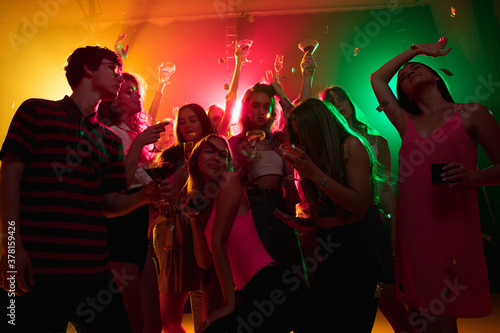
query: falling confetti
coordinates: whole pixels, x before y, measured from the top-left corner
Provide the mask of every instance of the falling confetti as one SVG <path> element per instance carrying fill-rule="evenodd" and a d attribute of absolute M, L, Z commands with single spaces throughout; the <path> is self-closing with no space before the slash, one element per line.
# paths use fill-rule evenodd
<path fill-rule="evenodd" d="M 328 24 L 326 27 L 326 31 L 325 34 L 328 34 L 329 28 Z"/>
<path fill-rule="evenodd" d="M 250 14 L 245 12 L 242 12 L 241 16 L 249 22 L 251 23 L 255 22 L 255 18 Z"/>
<path fill-rule="evenodd" d="M 359 47 L 356 47 L 354 50 L 353 56 L 357 56 L 359 51 Z"/>
<path fill-rule="evenodd" d="M 229 84 L 227 83 L 224 84 L 224 89 L 227 90 L 229 90 Z"/>
<path fill-rule="evenodd" d="M 376 289 L 374 296 L 376 298 L 380 298 L 383 290 L 384 284 L 384 283 L 379 281 L 377 284 Z"/>
<path fill-rule="evenodd" d="M 451 7 L 451 15 L 450 15 L 453 19 L 456 15 L 456 12 L 455 7 Z"/>
<path fill-rule="evenodd" d="M 225 63 L 226 62 L 226 58 L 219 58 L 218 60 L 218 64 Z"/>
<path fill-rule="evenodd" d="M 15 104 L 14 100 L 11 105 L 11 108 L 14 108 Z"/>
<path fill-rule="evenodd" d="M 292 74 L 293 73 L 295 73 L 295 69 L 293 66 L 291 69 Z"/>
<path fill-rule="evenodd" d="M 388 107 L 386 106 L 390 103 L 384 100 L 376 109 L 376 110 L 380 112 L 384 111 L 385 107 Z"/>
<path fill-rule="evenodd" d="M 447 75 L 451 77 L 452 75 L 453 77 L 453 72 L 452 74 L 449 70 L 442 68 L 438 69 L 440 70 Z"/>
<path fill-rule="evenodd" d="M 457 265 L 457 262 L 455 258 L 451 257 L 448 258 L 453 265 Z"/>

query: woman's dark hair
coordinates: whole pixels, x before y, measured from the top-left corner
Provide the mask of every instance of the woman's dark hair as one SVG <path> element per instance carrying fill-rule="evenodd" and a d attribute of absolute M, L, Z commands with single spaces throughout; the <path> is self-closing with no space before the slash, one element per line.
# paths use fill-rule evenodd
<path fill-rule="evenodd" d="M 103 59 L 109 60 L 122 68 L 123 64 L 119 56 L 114 52 L 106 47 L 94 46 L 86 46 L 88 47 L 78 48 L 68 57 L 66 66 L 65 67 L 67 81 L 73 90 L 81 81 L 85 73 L 84 65 L 87 65 L 92 71 L 97 71 Z"/>
<path fill-rule="evenodd" d="M 335 94 L 348 101 L 352 111 L 351 119 L 353 128 L 360 133 L 368 134 L 374 132 L 368 125 L 361 121 L 358 117 L 358 111 L 351 99 L 349 95 L 344 89 L 339 86 L 334 85 L 325 89 L 320 94 L 320 98 L 321 100 L 330 102 L 333 105 L 335 105 L 334 97 L 333 95 Z"/>
<path fill-rule="evenodd" d="M 248 116 L 249 111 L 249 107 L 248 102 L 251 96 L 255 93 L 263 93 L 269 96 L 271 101 L 271 105 L 270 116 L 269 120 L 267 124 L 267 129 L 276 128 L 280 126 L 278 111 L 276 107 L 274 96 L 276 95 L 276 91 L 272 85 L 257 83 L 251 88 L 246 91 L 242 99 L 242 104 L 239 123 L 240 122 L 243 131 L 246 132 L 250 127 L 250 120 Z"/>
<path fill-rule="evenodd" d="M 196 115 L 202 126 L 202 137 L 206 137 L 206 136 L 214 133 L 214 132 L 209 119 L 203 108 L 200 105 L 192 103 L 194 104 L 187 104 L 180 107 L 177 113 L 174 126 L 175 140 L 175 144 L 172 146 L 164 150 L 162 153 L 158 154 L 155 160 L 158 161 L 167 161 L 173 163 L 174 168 L 178 168 L 183 164 L 184 158 L 183 143 L 187 141 L 185 140 L 180 132 L 179 125 L 179 117 L 181 113 L 184 109 L 190 109 L 194 111 Z"/>
<path fill-rule="evenodd" d="M 416 103 L 412 100 L 410 100 L 403 90 L 400 85 L 399 75 L 398 75 L 396 88 L 398 101 L 401 107 L 411 114 L 416 115 L 420 114 L 421 112 Z M 430 70 L 433 75 L 438 78 L 437 82 L 437 86 L 443 98 L 448 102 L 455 103 L 453 98 L 446 83 L 443 79 L 442 76 L 429 66 L 422 63 L 416 62 L 409 62 L 404 64 L 400 70 L 406 66 L 412 64 L 418 64 Z"/>
<path fill-rule="evenodd" d="M 196 116 L 200 122 L 202 126 L 202 137 L 215 133 L 212 128 L 210 120 L 207 115 L 204 109 L 200 105 L 193 103 L 184 105 L 178 109 L 177 116 L 175 120 L 175 129 L 176 145 L 182 146 L 183 143 L 186 142 L 181 133 L 179 127 L 179 120 L 181 112 L 185 109 L 189 109 L 193 110 Z"/>

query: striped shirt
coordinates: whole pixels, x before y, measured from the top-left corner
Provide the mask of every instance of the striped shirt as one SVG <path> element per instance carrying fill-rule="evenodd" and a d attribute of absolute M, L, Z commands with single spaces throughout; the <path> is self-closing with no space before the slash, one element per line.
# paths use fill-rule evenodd
<path fill-rule="evenodd" d="M 71 98 L 66 96 L 62 101 L 52 101 L 36 99 L 27 100 L 19 108 L 14 116 L 0 154 L 0 160 L 7 151 L 14 154 L 23 161 L 25 167 L 20 186 L 21 191 L 20 232 L 23 244 L 32 261 L 36 279 L 49 279 L 53 282 L 61 280 L 75 282 L 101 278 L 109 275 L 109 268 L 106 247 L 107 236 L 101 204 L 101 194 L 122 191 L 127 187 L 123 152 L 121 140 L 116 134 L 97 120 L 96 113 L 85 117 Z"/>

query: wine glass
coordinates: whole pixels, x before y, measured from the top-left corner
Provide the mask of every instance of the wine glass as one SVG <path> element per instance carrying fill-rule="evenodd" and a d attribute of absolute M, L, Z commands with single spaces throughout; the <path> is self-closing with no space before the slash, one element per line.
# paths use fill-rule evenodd
<path fill-rule="evenodd" d="M 242 64 L 249 63 L 252 61 L 247 59 L 247 55 L 250 51 L 249 50 L 253 43 L 253 41 L 249 39 L 242 39 L 237 42 L 238 49 L 239 48 L 244 45 L 248 46 L 247 47 L 247 54 L 243 55 L 242 58 Z"/>
<path fill-rule="evenodd" d="M 155 182 L 158 186 L 162 180 L 168 177 L 173 169 L 173 164 L 169 162 L 154 162 L 144 166 L 143 168 L 146 172 Z M 170 205 L 168 201 L 162 198 L 157 205 L 159 207 Z"/>
<path fill-rule="evenodd" d="M 169 81 L 170 76 L 176 71 L 176 66 L 174 63 L 170 62 L 162 62 L 159 67 L 159 79 L 160 83 L 167 84 L 171 83 Z"/>
<path fill-rule="evenodd" d="M 286 153 L 294 156 L 298 158 L 302 156 L 302 153 L 306 151 L 306 147 L 304 145 L 298 144 L 284 143 L 286 144 L 281 144 L 279 147 L 281 154 Z M 291 171 L 289 175 L 285 176 L 286 179 L 291 180 L 298 180 L 296 179 L 295 179 L 293 171 Z M 302 152 L 300 152 L 296 149 L 300 149 Z"/>
<path fill-rule="evenodd" d="M 277 54 L 275 58 L 274 67 L 274 68 L 276 72 L 276 77 L 279 78 L 279 76 L 283 76 L 280 73 L 283 68 L 284 59 L 284 55 L 280 54 Z"/>
<path fill-rule="evenodd" d="M 254 158 L 258 158 L 263 156 L 259 154 L 258 155 L 257 147 L 257 143 L 261 141 L 266 138 L 266 133 L 262 130 L 252 130 L 246 132 L 246 142 L 252 149 L 253 153 L 249 153 L 244 149 L 242 150 L 242 154 L 247 157 Z"/>
<path fill-rule="evenodd" d="M 313 54 L 319 45 L 319 42 L 313 39 L 308 39 L 301 41 L 298 45 L 298 47 L 301 51 L 305 53 L 309 52 L 312 54 Z"/>
<path fill-rule="evenodd" d="M 194 142 L 192 141 L 188 141 L 183 143 L 184 157 L 184 158 L 187 163 L 191 155 L 191 153 L 194 147 Z"/>

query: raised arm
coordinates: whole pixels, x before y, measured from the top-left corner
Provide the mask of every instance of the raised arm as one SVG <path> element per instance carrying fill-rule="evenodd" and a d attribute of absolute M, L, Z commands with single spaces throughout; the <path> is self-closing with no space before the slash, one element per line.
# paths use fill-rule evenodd
<path fill-rule="evenodd" d="M 119 55 L 122 61 L 126 59 L 128 57 L 129 51 L 129 45 L 125 46 L 123 46 L 122 40 L 126 37 L 126 33 L 120 33 L 120 34 L 117 40 L 116 40 L 114 48 L 116 53 Z"/>
<path fill-rule="evenodd" d="M 220 135 L 226 135 L 230 128 L 230 123 L 232 118 L 233 112 L 237 102 L 237 95 L 242 64 L 243 62 L 243 57 L 248 54 L 249 45 L 241 45 L 235 52 L 235 66 L 233 75 L 228 94 L 226 96 L 225 109 L 224 114 L 218 128 L 217 127 L 217 132 Z"/>
<path fill-rule="evenodd" d="M 294 104 L 311 97 L 312 95 L 312 86 L 315 70 L 317 66 L 316 62 L 311 52 L 306 52 L 303 57 L 300 66 L 302 74 L 302 83 L 300 95 L 298 99 L 294 103 Z"/>
<path fill-rule="evenodd" d="M 435 57 L 439 56 L 443 56 L 449 53 L 451 48 L 444 50 L 448 41 L 446 37 L 442 37 L 437 43 L 431 44 L 424 43 L 415 45 L 415 46 L 404 51 L 386 63 L 371 75 L 371 84 L 378 101 L 380 105 L 384 105 L 384 111 L 391 122 L 396 128 L 402 138 L 406 124 L 409 118 L 409 114 L 400 106 L 394 94 L 389 86 L 389 82 L 401 67 L 407 62 L 411 60 L 417 55 L 422 54 Z"/>

